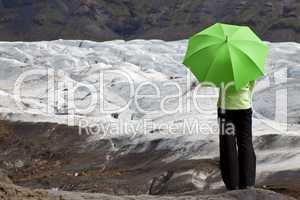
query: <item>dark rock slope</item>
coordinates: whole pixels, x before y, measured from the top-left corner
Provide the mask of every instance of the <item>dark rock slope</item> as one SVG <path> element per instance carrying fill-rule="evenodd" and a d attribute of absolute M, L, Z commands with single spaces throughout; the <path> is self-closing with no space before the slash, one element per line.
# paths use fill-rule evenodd
<path fill-rule="evenodd" d="M 61 38 L 66 39 L 86 39 L 99 41 L 117 39 L 148 38 L 154 38 L 168 40 L 175 40 L 185 38 L 211 24 L 217 22 L 221 22 L 250 25 L 256 32 L 266 40 L 277 41 L 300 41 L 300 3 L 296 0 L 220 0 L 144 0 L 0 0 L 0 40 L 7 40 L 11 41 L 20 40 L 49 40 Z"/>
<path fill-rule="evenodd" d="M 123 137 L 112 139 L 92 140 L 87 134 L 78 135 L 78 128 L 55 124 L 45 123 L 32 123 L 0 121 L 0 199 L 16 200 L 47 199 L 45 194 L 35 190 L 43 189 L 50 190 L 57 196 L 62 195 L 66 200 L 105 199 L 121 199 L 117 195 L 133 195 L 134 198 L 125 197 L 124 199 L 175 199 L 165 197 L 165 195 L 175 196 L 179 199 L 214 199 L 243 200 L 247 199 L 268 200 L 290 200 L 286 195 L 299 199 L 300 189 L 300 180 L 299 171 L 283 171 L 271 174 L 257 183 L 257 190 L 232 192 L 223 194 L 226 189 L 210 187 L 221 181 L 217 158 L 197 159 L 189 160 L 177 157 L 178 152 L 167 148 L 163 149 L 157 147 L 166 144 L 163 139 L 154 139 L 147 142 L 142 140 L 137 143 L 131 142 L 130 138 Z M 255 138 L 255 144 L 259 140 L 258 150 L 272 146 L 276 137 L 281 137 L 274 135 Z M 207 141 L 198 141 L 199 149 L 196 144 L 193 149 L 198 153 L 204 147 L 208 145 Z M 46 198 L 24 198 L 28 196 L 40 195 Z M 87 194 L 73 193 L 74 191 L 99 194 Z M 143 196 L 147 194 L 158 195 L 155 197 Z M 295 138 L 291 141 L 296 145 L 298 138 Z M 272 190 L 279 193 L 262 190 L 258 188 Z M 178 144 L 178 142 L 170 140 L 171 144 Z M 65 193 L 59 191 L 68 191 L 72 193 Z M 13 183 L 17 185 L 22 186 L 17 188 Z M 33 189 L 28 190 L 20 187 Z M 288 140 L 286 137 L 281 140 Z M 203 175 L 208 177 L 203 179 Z M 12 197 L 18 195 L 16 199 Z M 184 197 L 181 195 L 189 195 Z"/>

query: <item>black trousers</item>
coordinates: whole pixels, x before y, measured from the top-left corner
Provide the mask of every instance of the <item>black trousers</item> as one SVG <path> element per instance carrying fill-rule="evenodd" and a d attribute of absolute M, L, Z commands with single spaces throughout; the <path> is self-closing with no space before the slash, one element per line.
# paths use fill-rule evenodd
<path fill-rule="evenodd" d="M 245 188 L 248 186 L 255 186 L 256 166 L 256 157 L 252 141 L 252 109 L 238 110 L 225 110 L 218 108 L 218 117 L 220 129 L 220 139 L 219 143 L 220 147 L 220 166 L 222 178 L 228 190 L 241 189 Z"/>

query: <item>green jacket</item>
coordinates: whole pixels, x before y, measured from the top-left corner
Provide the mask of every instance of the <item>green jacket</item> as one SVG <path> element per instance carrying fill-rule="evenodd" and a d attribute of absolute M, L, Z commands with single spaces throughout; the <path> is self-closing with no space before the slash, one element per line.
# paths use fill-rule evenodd
<path fill-rule="evenodd" d="M 218 107 L 222 109 L 233 110 L 248 109 L 252 107 L 252 94 L 255 83 L 255 81 L 252 81 L 238 91 L 231 91 L 229 90 L 224 94 L 220 88 L 218 103 Z"/>

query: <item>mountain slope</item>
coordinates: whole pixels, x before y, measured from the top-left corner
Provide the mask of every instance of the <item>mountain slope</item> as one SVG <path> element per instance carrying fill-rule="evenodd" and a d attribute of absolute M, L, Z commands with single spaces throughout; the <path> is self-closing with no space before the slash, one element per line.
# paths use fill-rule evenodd
<path fill-rule="evenodd" d="M 168 40 L 175 40 L 185 38 L 211 24 L 217 22 L 221 22 L 250 25 L 256 32 L 266 40 L 277 41 L 300 41 L 300 25 L 299 21 L 300 3 L 295 0 L 287 0 L 283 1 L 271 0 L 266 1 L 260 0 L 249 1 L 231 0 L 164 0 L 166 1 L 154 0 L 151 1 L 143 0 L 44 0 L 0 0 L 0 40 L 24 40 L 28 41 L 37 40 L 51 40 L 60 38 L 67 39 L 84 39 L 100 41 L 116 39 L 149 38 L 154 38 Z"/>

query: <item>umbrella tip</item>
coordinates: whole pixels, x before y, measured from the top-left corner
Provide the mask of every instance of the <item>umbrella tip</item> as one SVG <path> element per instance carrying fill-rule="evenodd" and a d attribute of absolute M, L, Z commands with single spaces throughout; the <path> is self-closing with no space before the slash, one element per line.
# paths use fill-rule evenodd
<path fill-rule="evenodd" d="M 228 36 L 226 36 L 226 39 L 225 41 L 227 44 L 228 40 Z"/>

